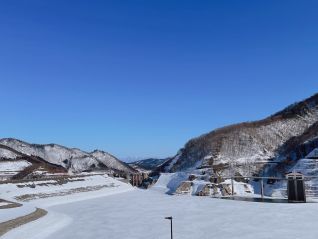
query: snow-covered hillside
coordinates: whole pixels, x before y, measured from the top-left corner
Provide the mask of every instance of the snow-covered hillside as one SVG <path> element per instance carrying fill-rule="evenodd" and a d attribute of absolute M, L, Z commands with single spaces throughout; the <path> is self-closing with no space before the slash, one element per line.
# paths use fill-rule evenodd
<path fill-rule="evenodd" d="M 194 139 L 190 140 L 175 156 L 157 168 L 158 172 L 182 172 L 195 173 L 204 174 L 208 182 L 212 179 L 208 176 L 216 177 L 241 176 L 271 176 L 276 175 L 283 176 L 290 168 L 296 164 L 299 159 L 303 158 L 316 147 L 318 147 L 318 94 L 317 94 L 305 100 L 292 105 L 281 111 L 265 119 L 258 121 L 237 124 L 218 129 Z"/>
<path fill-rule="evenodd" d="M 41 159 L 46 162 L 50 163 L 54 165 L 62 166 L 64 168 L 73 172 L 81 172 L 86 170 L 105 169 L 109 169 L 127 173 L 134 172 L 135 170 L 108 153 L 100 151 L 96 151 L 89 153 L 82 151 L 78 149 L 70 148 L 55 144 L 45 144 L 47 145 L 31 144 L 27 143 L 20 140 L 10 138 L 0 139 L 0 158 L 3 160 L 11 160 L 16 159 L 20 157 L 27 156 L 35 156 Z"/>
<path fill-rule="evenodd" d="M 301 135 L 311 126 L 318 121 L 318 93 L 308 99 L 298 103 L 272 116 L 260 121 L 239 124 L 230 126 L 215 130 L 209 133 L 189 141 L 184 148 L 180 150 L 177 156 L 165 164 L 161 169 L 173 172 L 193 167 L 196 163 L 201 161 L 200 167 L 210 167 L 212 166 L 216 169 L 219 165 L 218 170 L 222 172 L 222 166 L 226 166 L 232 163 L 241 165 L 246 164 L 262 164 L 272 160 L 278 156 L 279 149 L 290 139 Z"/>
<path fill-rule="evenodd" d="M 96 158 L 100 162 L 108 168 L 115 169 L 126 172 L 134 172 L 133 168 L 130 167 L 130 166 L 111 155 L 110 154 L 100 150 L 96 150 L 89 154 Z"/>
<path fill-rule="evenodd" d="M 6 148 L 1 148 L 0 146 L 0 159 L 16 159 L 18 156 L 19 155 L 14 152 Z"/>

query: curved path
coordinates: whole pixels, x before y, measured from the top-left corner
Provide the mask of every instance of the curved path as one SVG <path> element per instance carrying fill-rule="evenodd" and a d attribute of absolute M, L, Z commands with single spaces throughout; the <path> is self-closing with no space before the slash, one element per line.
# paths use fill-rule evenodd
<path fill-rule="evenodd" d="M 34 212 L 27 215 L 16 218 L 2 223 L 0 223 L 0 237 L 9 231 L 15 228 L 25 224 L 32 221 L 36 220 L 46 215 L 47 213 L 48 212 L 42 209 L 38 208 L 34 211 Z"/>
<path fill-rule="evenodd" d="M 23 205 L 19 203 L 18 203 L 5 200 L 1 199 L 0 200 L 0 204 L 2 203 L 4 203 L 6 204 L 1 206 L 1 204 L 0 207 L 0 209 L 4 209 L 15 208 L 20 207 Z"/>

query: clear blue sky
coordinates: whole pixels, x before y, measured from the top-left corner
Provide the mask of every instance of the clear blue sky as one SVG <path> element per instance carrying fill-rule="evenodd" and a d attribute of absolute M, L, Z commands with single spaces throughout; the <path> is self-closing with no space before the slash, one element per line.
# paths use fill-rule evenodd
<path fill-rule="evenodd" d="M 14 137 L 36 143 L 57 143 L 86 150 L 98 148 L 108 151 L 119 157 L 135 156 L 148 157 L 164 157 L 173 155 L 191 138 L 228 124 L 243 121 L 261 119 L 298 100 L 308 97 L 317 92 L 318 80 L 318 2 L 285 0 L 243 1 L 198 1 L 174 0 L 140 1 L 84 1 L 2 0 L 0 4 L 0 96 L 1 106 L 0 137 Z"/>

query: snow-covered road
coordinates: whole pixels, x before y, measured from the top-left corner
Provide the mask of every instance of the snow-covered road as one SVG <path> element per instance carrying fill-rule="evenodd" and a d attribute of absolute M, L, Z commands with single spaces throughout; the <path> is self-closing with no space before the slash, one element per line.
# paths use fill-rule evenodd
<path fill-rule="evenodd" d="M 209 239 L 213 238 L 232 239 L 245 238 L 243 239 L 298 238 L 309 239 L 317 237 L 318 231 L 317 223 L 318 219 L 318 204 L 314 203 L 300 204 L 286 204 L 243 202 L 202 197 L 184 196 L 170 196 L 154 190 L 135 190 L 131 191 L 84 201 L 50 207 L 48 216 L 14 230 L 5 235 L 2 239 L 21 239 L 21 235 L 26 239 L 67 239 L 71 238 L 82 239 L 120 239 L 147 239 L 151 238 L 165 239 L 170 237 L 170 221 L 164 220 L 164 216 L 174 216 L 174 239 L 181 239 Z"/>

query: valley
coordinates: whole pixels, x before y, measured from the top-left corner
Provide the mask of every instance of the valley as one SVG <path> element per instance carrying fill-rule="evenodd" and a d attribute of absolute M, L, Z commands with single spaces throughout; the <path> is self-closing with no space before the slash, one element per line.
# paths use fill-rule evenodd
<path fill-rule="evenodd" d="M 0 139 L 0 231 L 3 239 L 20 239 L 20 234 L 24 232 L 24 238 L 50 239 L 57 238 L 106 238 L 163 238 L 169 236 L 169 227 L 164 217 L 172 215 L 175 221 L 175 230 L 179 238 L 205 238 L 218 237 L 226 239 L 234 238 L 256 238 L 288 238 L 291 232 L 297 238 L 301 236 L 300 231 L 305 228 L 308 232 L 306 238 L 314 238 L 314 221 L 318 219 L 316 215 L 316 202 L 318 202 L 318 130 L 318 93 L 260 121 L 248 122 L 224 127 L 190 140 L 172 157 L 161 159 L 151 158 L 129 163 L 125 163 L 111 154 L 101 150 L 89 152 L 56 144 L 34 144 L 11 138 Z M 287 204 L 287 186 L 286 173 L 297 172 L 305 176 L 304 185 L 308 203 L 296 205 Z M 297 224 L 297 220 L 303 220 L 302 228 Z M 275 230 L 274 234 L 269 234 L 269 230 Z M 282 227 L 281 221 L 285 222 Z"/>

